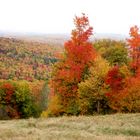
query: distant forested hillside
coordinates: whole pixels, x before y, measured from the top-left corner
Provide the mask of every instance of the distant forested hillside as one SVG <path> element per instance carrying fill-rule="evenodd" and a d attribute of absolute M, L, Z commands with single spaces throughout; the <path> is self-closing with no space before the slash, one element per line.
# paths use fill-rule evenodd
<path fill-rule="evenodd" d="M 58 44 L 58 45 L 49 44 L 45 43 L 29 41 L 22 40 L 13 38 L 0 37 L 0 79 L 8 79 L 21 80 L 25 80 L 32 81 L 36 79 L 39 80 L 45 80 L 49 77 L 50 67 L 51 64 L 57 61 L 60 52 L 61 54 L 62 50 L 62 46 Z"/>

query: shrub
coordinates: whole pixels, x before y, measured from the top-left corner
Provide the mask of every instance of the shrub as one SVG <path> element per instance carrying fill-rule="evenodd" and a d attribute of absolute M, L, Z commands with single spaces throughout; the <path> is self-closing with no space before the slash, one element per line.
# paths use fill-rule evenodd
<path fill-rule="evenodd" d="M 31 93 L 28 83 L 24 81 L 17 81 L 19 82 L 11 81 L 4 81 L 0 83 L 0 102 L 1 118 L 5 119 L 9 117 L 10 118 L 27 118 L 33 116 L 37 116 L 37 110 L 36 106 L 34 102 L 34 99 Z"/>
<path fill-rule="evenodd" d="M 63 112 L 62 106 L 61 106 L 59 97 L 56 95 L 54 95 L 50 100 L 48 107 L 48 109 L 47 110 L 42 112 L 41 117 L 49 117 L 56 116 L 60 116 Z"/>
<path fill-rule="evenodd" d="M 140 88 L 140 83 L 139 78 L 131 78 L 129 81 L 128 86 L 122 91 L 126 93 L 125 99 L 124 97 L 121 101 L 122 108 L 121 106 L 121 111 L 124 112 L 128 112 L 133 113 L 140 112 L 140 90 L 139 86 Z"/>

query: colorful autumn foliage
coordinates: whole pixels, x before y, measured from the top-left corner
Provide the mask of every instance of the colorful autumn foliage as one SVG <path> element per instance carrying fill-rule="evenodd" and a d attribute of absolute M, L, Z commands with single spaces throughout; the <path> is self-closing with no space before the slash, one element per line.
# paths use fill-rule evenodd
<path fill-rule="evenodd" d="M 42 88 L 47 85 L 44 85 L 44 82 L 40 83 L 42 82 L 31 83 L 26 81 L 10 81 L 2 80 L 4 81 L 0 81 L 0 119 L 20 118 L 37 117 L 39 117 L 40 113 L 43 111 L 44 107 L 46 107 L 47 106 L 42 103 L 46 102 L 47 97 L 46 94 L 47 94 L 45 89 L 45 94 Z M 36 92 L 33 91 L 37 90 L 36 91 Z M 46 97 L 45 98 L 45 99 L 42 98 Z"/>
<path fill-rule="evenodd" d="M 83 17 L 76 17 L 74 21 L 76 28 L 72 31 L 72 35 L 71 40 L 67 41 L 64 46 L 65 48 L 65 52 L 63 56 L 59 62 L 55 64 L 50 82 L 50 86 L 51 90 L 47 112 L 43 112 L 42 116 L 57 116 L 65 114 L 70 115 L 75 115 L 80 114 L 85 115 L 90 114 L 90 115 L 96 112 L 98 113 L 125 112 L 140 112 L 139 105 L 140 107 L 139 88 L 139 83 L 140 69 L 137 69 L 137 74 L 133 75 L 130 65 L 130 59 L 131 63 L 138 66 L 139 58 L 139 39 L 138 28 L 135 27 L 130 29 L 130 39 L 128 39 L 128 45 L 130 45 L 130 50 L 125 42 L 121 41 L 107 40 L 99 40 L 94 42 L 97 51 L 96 53 L 92 45 L 88 40 L 92 33 L 92 29 L 89 25 L 88 19 L 83 13 Z"/>
<path fill-rule="evenodd" d="M 16 104 L 12 103 L 14 102 L 13 98 L 14 96 L 15 88 L 12 84 L 7 82 L 8 83 L 2 83 L 4 84 L 0 85 L 0 108 L 3 107 L 1 108 L 5 107 L 5 110 L 9 117 L 12 118 L 19 118 L 19 113 L 18 113 Z"/>
<path fill-rule="evenodd" d="M 131 77 L 130 77 L 127 82 L 127 86 L 121 91 L 121 94 L 126 95 L 122 97 L 124 98 L 120 98 L 119 102 L 120 106 L 119 108 L 120 112 L 131 113 L 133 113 L 140 112 L 140 87 L 139 89 L 140 85 L 140 81 L 139 78 Z"/>
<path fill-rule="evenodd" d="M 140 84 L 139 75 L 137 75 L 133 76 L 127 66 L 122 66 L 124 67 L 116 67 L 110 70 L 108 73 L 106 81 L 106 84 L 109 85 L 109 89 L 107 93 L 106 92 L 106 96 L 108 100 L 108 104 L 113 111 L 118 112 L 140 112 L 140 92 L 139 88 Z"/>
<path fill-rule="evenodd" d="M 1 100 L 2 103 L 4 99 L 6 103 L 9 103 L 10 102 L 14 92 L 14 89 L 13 85 L 12 85 L 9 83 L 4 83 L 1 87 L 1 89 L 5 94 Z"/>
<path fill-rule="evenodd" d="M 80 114 L 85 115 L 91 115 L 95 113 L 127 112 L 140 112 L 140 36 L 139 29 L 136 25 L 130 29 L 130 39 L 127 39 L 127 44 L 122 41 L 118 41 L 107 39 L 93 41 L 93 45 L 89 40 L 93 29 L 90 25 L 88 18 L 84 13 L 80 18 L 76 16 L 74 20 L 75 28 L 72 32 L 70 40 L 66 41 L 64 45 L 64 53 L 62 53 L 63 48 L 58 48 L 47 45 L 49 44 L 28 42 L 14 39 L 0 38 L 0 79 L 7 79 L 4 81 L 0 82 L 0 120 L 1 118 L 1 114 L 6 115 L 7 118 L 19 118 L 38 117 L 43 110 L 42 116 L 78 115 Z M 17 81 L 8 81 L 8 79 L 12 79 Z M 46 81 L 49 77 L 49 83 Z M 20 80 L 27 80 L 25 81 L 18 81 Z M 50 75 L 51 69 L 52 73 Z"/>
<path fill-rule="evenodd" d="M 103 39 L 99 40 L 95 40 L 94 42 L 94 46 L 98 52 L 99 52 L 101 56 L 109 62 L 111 66 L 117 65 L 121 66 L 126 64 L 127 65 L 129 61 L 130 58 L 128 56 L 128 47 L 125 41 L 119 41 L 108 39 Z"/>
<path fill-rule="evenodd" d="M 58 44 L 57 46 L 54 46 L 50 44 L 38 42 L 34 42 L 17 39 L 12 38 L 8 38 L 0 37 L 0 79 L 10 80 L 8 79 L 15 80 L 23 80 L 32 81 L 30 82 L 37 80 L 47 80 L 49 77 L 50 76 L 51 64 L 56 62 L 60 58 L 58 58 L 63 49 L 63 47 Z"/>
<path fill-rule="evenodd" d="M 109 106 L 114 110 L 120 111 L 121 107 L 120 103 L 122 99 L 125 95 L 124 92 L 121 91 L 125 88 L 126 84 L 126 78 L 124 74 L 120 72 L 122 71 L 120 70 L 121 68 L 117 66 L 115 66 L 109 70 L 105 81 L 108 86 L 109 86 L 109 90 L 106 94 L 106 95 L 108 99 Z"/>
<path fill-rule="evenodd" d="M 109 64 L 106 60 L 99 56 L 95 59 L 95 61 L 90 69 L 89 73 L 90 73 L 87 77 L 87 79 L 79 83 L 78 88 L 79 98 L 79 102 L 80 114 L 89 114 L 91 115 L 96 112 L 99 113 L 105 113 L 105 108 L 107 108 L 106 98 L 105 95 L 106 91 L 105 80 L 106 75 L 109 69 Z"/>
<path fill-rule="evenodd" d="M 119 70 L 119 67 L 118 66 L 114 66 L 111 70 L 109 70 L 107 75 L 106 84 L 109 84 L 111 89 L 113 89 L 111 90 L 117 92 L 122 89 L 123 89 L 123 78 Z"/>
<path fill-rule="evenodd" d="M 130 32 L 129 35 L 130 33 L 130 38 L 128 39 L 127 40 L 130 47 L 130 53 L 132 60 L 132 64 L 131 64 L 134 70 L 137 70 L 139 68 L 140 62 L 140 32 L 138 27 L 136 26 L 134 26 L 130 28 Z"/>
<path fill-rule="evenodd" d="M 89 38 L 92 34 L 92 27 L 90 27 L 88 17 L 86 17 L 84 13 L 81 17 L 75 17 L 74 22 L 76 28 L 72 31 L 71 35 L 71 40 L 67 41 L 64 46 L 65 48 L 65 56 L 61 61 L 56 64 L 54 70 L 51 81 L 51 86 L 53 93 L 55 96 L 59 96 L 60 100 L 60 103 L 63 109 L 62 108 L 62 113 L 71 114 L 77 114 L 78 112 L 78 106 L 77 102 L 78 98 L 78 93 L 77 91 L 78 87 L 78 83 L 80 83 L 83 79 L 84 81 L 84 76 L 88 71 L 88 70 L 96 55 L 95 51 L 91 44 L 88 40 Z"/>

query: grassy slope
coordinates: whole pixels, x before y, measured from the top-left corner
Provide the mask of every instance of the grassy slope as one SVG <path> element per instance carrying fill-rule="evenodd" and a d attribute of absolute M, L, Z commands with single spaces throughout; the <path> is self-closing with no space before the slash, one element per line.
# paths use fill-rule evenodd
<path fill-rule="evenodd" d="M 97 140 L 140 140 L 140 114 L 116 114 L 116 115 L 94 116 L 87 117 L 83 116 L 77 117 L 58 117 L 60 118 L 36 119 L 20 120 L 0 121 L 0 140 L 66 140 L 92 140 L 90 139 Z"/>

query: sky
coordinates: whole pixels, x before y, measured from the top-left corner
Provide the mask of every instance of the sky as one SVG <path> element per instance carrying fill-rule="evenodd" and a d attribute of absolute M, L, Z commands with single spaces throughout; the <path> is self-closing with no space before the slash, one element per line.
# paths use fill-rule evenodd
<path fill-rule="evenodd" d="M 81 16 L 81 13 L 85 13 L 89 18 L 90 25 L 94 28 L 93 33 L 106 33 L 121 34 L 125 34 L 125 35 L 129 34 L 129 28 L 134 25 L 140 26 L 140 0 L 0 0 L 0 31 L 5 32 L 17 32 L 28 33 L 32 32 L 33 33 L 53 34 L 55 33 L 59 34 L 67 33 L 71 33 L 71 31 L 74 27 L 73 23 L 74 15 Z"/>

